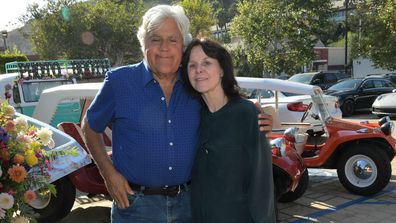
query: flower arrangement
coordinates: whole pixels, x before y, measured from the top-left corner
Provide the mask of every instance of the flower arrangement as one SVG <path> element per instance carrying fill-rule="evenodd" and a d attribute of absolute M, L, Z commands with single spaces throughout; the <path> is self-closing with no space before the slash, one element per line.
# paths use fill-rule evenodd
<path fill-rule="evenodd" d="M 56 195 L 55 186 L 48 183 L 49 177 L 48 173 L 51 169 L 50 161 L 60 153 L 50 151 L 55 145 L 52 136 L 52 131 L 47 128 L 40 128 L 33 125 L 29 125 L 26 119 L 22 116 L 16 117 L 14 108 L 5 101 L 0 103 L 0 195 L 0 222 L 34 222 L 37 216 L 30 205 L 28 204 L 36 199 L 37 191 L 32 190 L 38 188 L 46 190 Z"/>

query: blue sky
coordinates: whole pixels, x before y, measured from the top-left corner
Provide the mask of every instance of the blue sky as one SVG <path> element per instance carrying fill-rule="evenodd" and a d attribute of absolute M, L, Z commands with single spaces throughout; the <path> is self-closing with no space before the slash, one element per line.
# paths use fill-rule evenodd
<path fill-rule="evenodd" d="M 1 0 L 0 3 L 1 4 L 0 11 L 0 31 L 5 30 L 10 31 L 23 25 L 19 23 L 18 18 L 22 15 L 26 14 L 28 4 L 38 3 L 41 7 L 45 1 L 46 0 Z"/>

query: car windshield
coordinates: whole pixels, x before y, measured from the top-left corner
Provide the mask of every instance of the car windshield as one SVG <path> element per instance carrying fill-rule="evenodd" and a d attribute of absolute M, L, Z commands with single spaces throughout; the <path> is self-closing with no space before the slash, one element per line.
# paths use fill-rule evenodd
<path fill-rule="evenodd" d="M 311 107 L 316 108 L 317 112 L 318 111 L 320 118 L 323 121 L 321 122 L 326 122 L 327 119 L 331 116 L 328 110 L 325 102 L 323 98 L 323 94 L 319 92 L 315 92 L 315 95 L 311 95 L 312 100 L 313 102 L 313 106 Z"/>
<path fill-rule="evenodd" d="M 350 80 L 345 80 L 338 83 L 330 87 L 328 90 L 333 90 L 337 91 L 342 90 L 349 90 L 356 89 L 359 84 L 360 84 L 362 80 L 360 79 L 348 79 Z"/>
<path fill-rule="evenodd" d="M 301 73 L 303 74 L 298 74 L 294 75 L 287 80 L 297 82 L 308 84 L 310 84 L 311 80 L 314 75 L 314 73 Z"/>
<path fill-rule="evenodd" d="M 22 91 L 25 103 L 26 102 L 36 102 L 38 101 L 43 90 L 54 87 L 66 84 L 72 84 L 72 81 L 68 80 L 56 80 L 44 81 L 37 80 L 33 81 L 26 81 L 22 83 Z"/>
<path fill-rule="evenodd" d="M 268 90 L 261 90 L 253 89 L 248 96 L 250 99 L 254 99 L 258 97 L 259 91 L 260 93 L 260 97 L 263 98 L 272 98 L 274 97 L 274 93 L 272 91 Z M 246 89 L 245 91 L 247 92 L 248 90 Z"/>
<path fill-rule="evenodd" d="M 275 97 L 275 93 L 273 91 L 269 90 L 264 90 L 250 89 L 242 88 L 241 91 L 243 94 L 247 95 L 249 99 L 254 99 L 258 98 L 258 94 L 259 90 L 261 93 L 260 95 L 262 99 L 269 98 L 273 98 Z M 287 92 L 281 92 L 281 94 L 287 97 L 292 96 L 298 96 L 303 94 L 301 94 Z"/>

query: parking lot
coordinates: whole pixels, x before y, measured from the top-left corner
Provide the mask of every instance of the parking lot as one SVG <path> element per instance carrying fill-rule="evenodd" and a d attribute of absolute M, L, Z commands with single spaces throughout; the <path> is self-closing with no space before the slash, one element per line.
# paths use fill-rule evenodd
<path fill-rule="evenodd" d="M 296 223 L 301 222 L 320 222 L 333 223 L 337 222 L 354 223 L 362 222 L 366 223 L 375 222 L 390 223 L 396 222 L 396 160 L 392 161 L 392 176 L 389 184 L 382 192 L 370 197 L 364 197 L 351 194 L 339 183 L 336 170 L 309 169 L 310 180 L 309 187 L 303 196 L 295 202 L 278 204 L 279 212 L 279 222 L 283 223 L 290 222 Z M 111 201 L 101 195 L 90 198 L 80 194 L 76 200 L 75 204 L 72 211 L 61 223 L 74 223 L 78 222 L 91 223 L 103 223 L 110 222 L 110 209 Z M 370 114 L 360 114 L 352 116 L 351 120 L 361 120 L 378 119 Z M 396 137 L 396 132 L 393 136 Z"/>

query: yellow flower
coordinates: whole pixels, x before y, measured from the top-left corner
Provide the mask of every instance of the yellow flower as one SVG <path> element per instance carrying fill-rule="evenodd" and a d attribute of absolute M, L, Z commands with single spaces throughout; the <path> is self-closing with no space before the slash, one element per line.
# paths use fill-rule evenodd
<path fill-rule="evenodd" d="M 40 143 L 36 141 L 32 141 L 30 144 L 30 148 L 34 151 L 37 152 L 41 151 L 41 145 Z"/>
<path fill-rule="evenodd" d="M 14 163 L 19 164 L 23 164 L 24 160 L 24 156 L 18 153 L 16 154 L 15 155 L 13 159 Z"/>
<path fill-rule="evenodd" d="M 4 114 L 5 116 L 9 116 L 11 117 L 15 115 L 15 111 L 16 112 L 14 107 L 10 105 L 6 105 L 8 106 L 5 108 Z"/>
<path fill-rule="evenodd" d="M 29 152 L 28 150 L 25 154 L 26 159 L 26 163 L 31 167 L 37 164 L 38 163 L 38 159 L 35 155 L 34 152 L 29 150 Z"/>
<path fill-rule="evenodd" d="M 8 171 L 8 173 L 11 179 L 15 182 L 20 183 L 24 181 L 27 176 L 27 173 L 24 167 L 19 165 L 13 165 Z"/>

